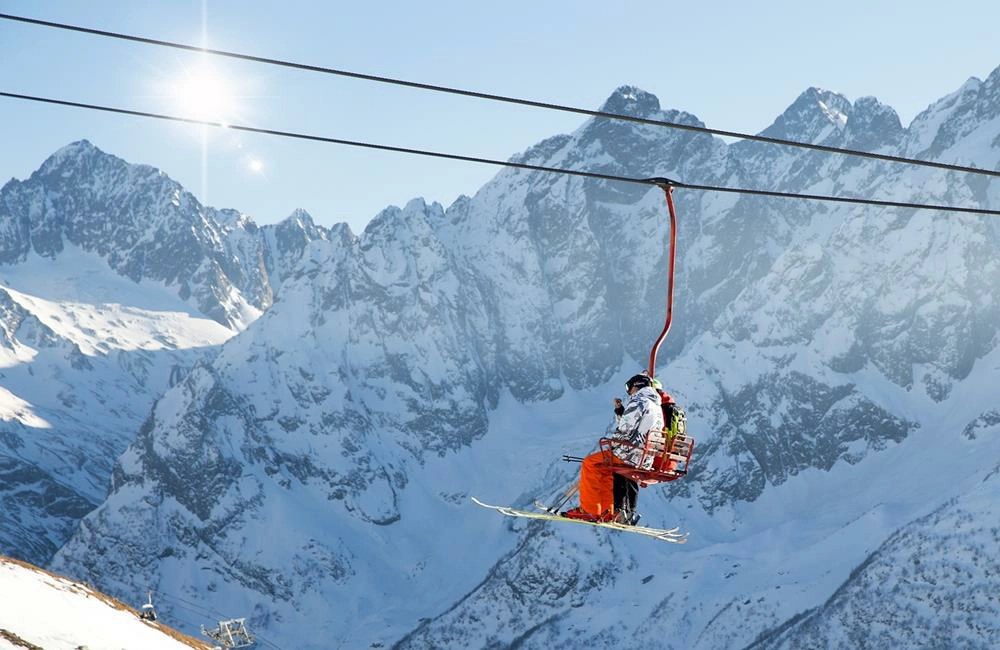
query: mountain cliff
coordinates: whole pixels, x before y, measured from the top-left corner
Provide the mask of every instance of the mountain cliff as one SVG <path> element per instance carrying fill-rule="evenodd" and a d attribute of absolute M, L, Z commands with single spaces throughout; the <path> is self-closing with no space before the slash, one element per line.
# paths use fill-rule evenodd
<path fill-rule="evenodd" d="M 204 207 L 163 173 L 148 166 L 129 164 L 81 140 L 60 150 L 26 181 L 12 180 L 0 190 L 0 514 L 0 550 L 42 564 L 65 542 L 81 517 L 105 499 L 113 464 L 133 439 L 155 400 L 201 359 L 213 357 L 219 345 L 251 322 L 267 306 L 309 241 L 325 239 L 326 232 L 301 210 L 279 224 L 257 227 L 246 215 Z"/>

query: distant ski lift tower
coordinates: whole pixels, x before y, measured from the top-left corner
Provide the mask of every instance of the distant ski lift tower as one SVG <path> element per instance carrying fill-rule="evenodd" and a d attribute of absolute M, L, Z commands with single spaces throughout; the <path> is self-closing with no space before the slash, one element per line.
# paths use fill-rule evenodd
<path fill-rule="evenodd" d="M 203 635 L 219 643 L 222 647 L 227 649 L 234 648 L 243 648 L 251 646 L 255 643 L 255 639 L 249 633 L 245 627 L 245 618 L 241 618 L 223 621 L 220 621 L 217 629 L 209 630 L 202 626 L 201 631 Z"/>

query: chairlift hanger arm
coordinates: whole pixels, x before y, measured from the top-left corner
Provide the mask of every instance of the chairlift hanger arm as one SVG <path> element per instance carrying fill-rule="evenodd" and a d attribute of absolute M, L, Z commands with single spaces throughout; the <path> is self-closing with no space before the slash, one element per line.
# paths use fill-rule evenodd
<path fill-rule="evenodd" d="M 659 349 L 668 334 L 672 324 L 676 247 L 676 214 L 672 197 L 673 187 L 677 184 L 673 181 L 665 178 L 655 178 L 650 180 L 660 187 L 664 192 L 669 213 L 670 227 L 667 280 L 667 299 L 665 323 L 663 329 L 653 345 L 649 355 L 648 375 L 652 378 L 656 376 L 656 362 Z"/>

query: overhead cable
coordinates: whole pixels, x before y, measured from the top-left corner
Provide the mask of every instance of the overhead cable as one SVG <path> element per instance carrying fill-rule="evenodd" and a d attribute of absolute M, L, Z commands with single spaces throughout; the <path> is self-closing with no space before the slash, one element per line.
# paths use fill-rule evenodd
<path fill-rule="evenodd" d="M 0 13 L 0 19 L 140 43 L 161 46 L 264 64 L 437 92 L 596 117 L 701 133 L 823 152 L 995 177 L 1000 177 L 1000 171 L 980 168 L 823 145 L 668 121 L 526 99 L 364 73 L 210 48 L 182 43 L 8 14 Z"/>
<path fill-rule="evenodd" d="M 120 114 L 262 134 L 362 148 L 408 154 L 504 167 L 627 183 L 662 187 L 667 186 L 709 192 L 719 192 L 879 206 L 998 216 L 1000 211 L 981 208 L 893 201 L 811 194 L 806 194 L 686 183 L 661 177 L 649 178 L 639 178 L 568 168 L 552 167 L 512 161 L 507 161 L 337 138 L 287 131 L 232 124 L 136 110 L 0 91 L 0 97 Z"/>

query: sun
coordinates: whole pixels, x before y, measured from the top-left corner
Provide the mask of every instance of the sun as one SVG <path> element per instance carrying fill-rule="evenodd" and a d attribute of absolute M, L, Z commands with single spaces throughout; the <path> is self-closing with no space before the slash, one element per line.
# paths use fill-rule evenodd
<path fill-rule="evenodd" d="M 236 99 L 225 77 L 203 63 L 198 67 L 185 70 L 181 76 L 170 84 L 170 96 L 183 116 L 199 120 L 226 123 L 231 120 L 237 109 Z"/>
<path fill-rule="evenodd" d="M 252 110 L 252 100 L 257 97 L 258 80 L 248 75 L 231 72 L 224 66 L 216 65 L 207 55 L 194 60 L 178 61 L 180 67 L 158 70 L 152 80 L 152 95 L 161 111 L 181 119 L 202 123 L 195 128 L 185 125 L 184 132 L 200 141 L 201 157 L 201 192 L 199 199 L 203 202 L 208 202 L 209 160 L 221 156 L 228 157 L 230 163 L 235 163 L 254 175 L 266 181 L 268 168 L 261 159 L 243 152 L 242 133 L 229 127 L 246 123 Z"/>

